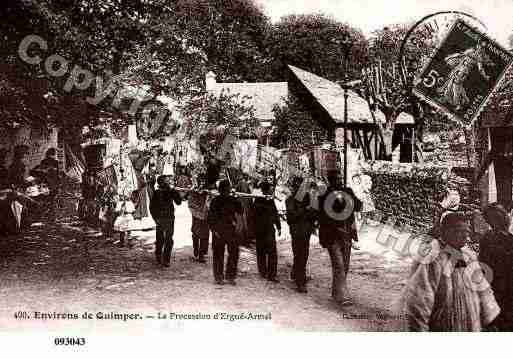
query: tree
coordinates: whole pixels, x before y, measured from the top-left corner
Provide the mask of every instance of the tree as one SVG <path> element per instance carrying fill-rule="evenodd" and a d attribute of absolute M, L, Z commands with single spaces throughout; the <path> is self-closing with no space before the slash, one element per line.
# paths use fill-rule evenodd
<path fill-rule="evenodd" d="M 290 97 L 286 102 L 284 106 L 276 106 L 273 110 L 275 117 L 275 126 L 271 138 L 271 145 L 278 148 L 294 148 L 298 149 L 323 142 L 328 140 L 328 134 L 326 130 L 317 123 L 312 115 L 296 97 Z"/>
<path fill-rule="evenodd" d="M 206 69 L 214 71 L 222 81 L 263 81 L 268 75 L 267 65 L 268 61 L 265 52 L 265 40 L 266 30 L 269 25 L 269 20 L 264 14 L 260 7 L 252 0 L 222 0 L 218 1 L 206 0 L 178 0 L 176 7 L 177 26 L 187 47 L 199 50 L 204 56 L 204 65 Z"/>
<path fill-rule="evenodd" d="M 416 128 L 416 144 L 422 143 L 424 125 L 426 118 L 431 117 L 431 108 L 412 94 L 413 79 L 416 71 L 420 69 L 436 45 L 436 39 L 431 32 L 419 28 L 409 35 L 409 40 L 404 43 L 403 62 L 400 64 L 401 46 L 412 24 L 395 24 L 373 32 L 372 37 L 369 42 L 367 66 L 363 72 L 365 80 L 359 90 L 361 95 L 366 98 L 372 109 L 378 109 L 385 115 L 386 123 L 384 128 L 378 123 L 379 128 L 378 133 L 383 141 L 391 141 L 394 128 L 395 121 L 402 111 L 414 116 Z"/>
<path fill-rule="evenodd" d="M 29 77 L 44 77 L 50 81 L 49 88 L 59 101 L 63 96 L 70 95 L 80 101 L 92 95 L 98 85 L 97 79 L 87 91 L 62 91 L 68 76 L 54 78 L 46 73 L 43 66 L 29 66 L 18 59 L 16 51 L 21 39 L 28 34 L 36 34 L 48 41 L 47 55 L 57 53 L 70 62 L 102 78 L 104 87 L 112 85 L 115 89 L 109 98 L 95 105 L 102 110 L 114 113 L 120 112 L 120 101 L 112 101 L 118 90 L 131 86 L 137 89 L 145 85 L 149 88 L 144 102 L 155 101 L 160 94 L 178 98 L 194 96 L 203 86 L 204 73 L 212 68 L 222 80 L 259 80 L 269 72 L 262 69 L 266 61 L 261 53 L 267 20 L 260 9 L 251 0 L 235 0 L 225 1 L 203 0 L 164 2 L 160 0 L 101 0 L 94 2 L 80 0 L 69 2 L 46 0 L 38 2 L 27 0 L 9 0 L 7 10 L 2 13 L 2 27 L 9 41 L 5 51 L 11 62 L 16 64 L 19 73 Z M 29 20 L 20 24 L 20 17 Z"/>
<path fill-rule="evenodd" d="M 121 72 L 129 68 L 130 61 L 125 54 L 137 54 L 137 45 L 146 41 L 150 29 L 142 26 L 150 10 L 156 11 L 154 7 L 144 5 L 144 1 L 132 1 L 128 3 L 111 0 L 104 0 L 93 3 L 86 1 L 62 2 L 53 0 L 37 2 L 26 0 L 10 0 L 2 12 L 2 29 L 6 35 L 3 50 L 7 64 L 13 65 L 16 79 L 22 83 L 26 80 L 41 79 L 47 82 L 46 91 L 34 95 L 39 101 L 43 96 L 50 101 L 41 110 L 40 116 L 29 115 L 28 120 L 32 121 L 31 125 L 43 125 L 53 123 L 68 131 L 72 128 L 79 128 L 97 118 L 98 111 L 105 110 L 116 113 L 116 107 L 106 101 L 90 107 L 84 99 L 94 94 L 97 84 L 94 83 L 85 90 L 67 89 L 65 85 L 70 77 L 71 67 L 75 65 L 103 78 L 106 73 Z M 44 64 L 44 59 L 38 64 L 30 65 L 21 60 L 18 54 L 18 48 L 23 38 L 30 34 L 35 34 L 47 42 L 48 48 L 41 52 L 43 57 L 55 54 L 62 56 L 70 65 L 66 76 L 51 76 Z M 83 116 L 85 109 L 89 110 L 96 106 L 96 111 L 91 111 L 93 116 Z M 115 86 L 120 87 L 125 85 L 119 80 Z M 106 77 L 104 82 L 113 81 L 113 78 Z M 141 8 L 150 9 L 142 13 Z M 74 111 L 78 107 L 81 111 Z"/>
<path fill-rule="evenodd" d="M 366 83 L 367 96 L 371 96 L 376 106 L 384 113 L 389 125 L 393 124 L 397 116 L 404 111 L 409 113 L 418 118 L 422 110 L 412 103 L 414 99 L 410 97 L 413 78 L 415 71 L 419 70 L 433 49 L 435 44 L 432 34 L 419 29 L 410 35 L 410 41 L 405 42 L 404 56 L 405 62 L 400 66 L 400 48 L 411 24 L 396 24 L 373 32 L 373 37 L 369 44 L 369 65 L 374 66 L 378 65 L 382 69 L 380 78 L 381 86 L 377 88 L 371 85 L 375 82 Z"/>
<path fill-rule="evenodd" d="M 351 78 L 358 74 L 367 50 L 367 43 L 362 32 L 344 23 L 339 22 L 330 17 L 320 14 L 310 14 L 308 15 L 289 15 L 281 18 L 279 22 L 271 26 L 267 41 L 272 63 L 272 69 L 277 79 L 281 78 L 286 71 L 286 66 L 290 64 L 301 68 L 334 81 L 343 79 L 345 71 L 345 43 L 348 39 L 352 44 L 350 48 L 348 67 Z"/>
<path fill-rule="evenodd" d="M 239 95 L 223 91 L 218 95 L 204 92 L 197 96 L 191 98 L 182 105 L 181 110 L 182 115 L 186 120 L 184 124 L 185 137 L 190 140 L 198 140 L 202 147 L 201 149 L 204 153 L 211 156 L 215 156 L 227 135 L 233 136 L 235 138 L 250 138 L 255 136 L 255 129 L 260 125 L 254 114 L 254 108 L 246 103 L 248 99 Z"/>

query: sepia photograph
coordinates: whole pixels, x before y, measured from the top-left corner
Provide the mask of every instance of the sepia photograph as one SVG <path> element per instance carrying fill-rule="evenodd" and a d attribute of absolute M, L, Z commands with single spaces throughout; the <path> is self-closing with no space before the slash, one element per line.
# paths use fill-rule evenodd
<path fill-rule="evenodd" d="M 513 331 L 513 2 L 506 0 L 360 0 L 1 0 L 0 15 L 0 345 L 16 345 L 16 352 L 41 348 L 67 354 L 116 346 L 107 339 L 117 335 L 124 350 L 148 348 L 168 352 L 161 342 L 187 345 L 186 355 L 209 356 L 211 347 L 253 339 L 254 354 L 277 343 L 287 356 L 308 356 L 315 344 L 333 355 L 327 347 L 353 342 L 351 354 L 380 355 L 385 343 L 368 346 L 362 334 L 393 333 L 396 341 L 448 339 L 439 333 L 457 332 L 456 342 L 471 343 L 465 332 L 487 332 L 476 338 L 505 339 L 504 333 Z M 429 337 L 416 337 L 411 332 L 432 332 Z M 242 355 L 227 348 L 221 355 Z M 297 349 L 310 342 L 307 353 Z"/>

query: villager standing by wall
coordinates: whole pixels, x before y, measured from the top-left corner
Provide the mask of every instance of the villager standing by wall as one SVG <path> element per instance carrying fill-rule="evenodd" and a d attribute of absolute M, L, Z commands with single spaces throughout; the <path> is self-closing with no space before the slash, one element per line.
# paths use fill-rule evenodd
<path fill-rule="evenodd" d="M 492 324 L 493 329 L 501 331 L 513 331 L 513 235 L 507 231 L 511 221 L 505 208 L 496 202 L 486 207 L 484 211 L 484 216 L 491 228 L 481 239 L 480 244 L 479 261 L 489 266 L 493 275 L 491 284 L 496 300 L 501 309 L 501 313 Z"/>
<path fill-rule="evenodd" d="M 28 147 L 24 145 L 19 145 L 14 148 L 14 154 L 13 159 L 8 171 L 9 182 L 15 189 L 23 191 L 26 187 L 25 179 L 28 175 L 27 170 L 25 163 L 25 156 L 28 150 Z"/>
<path fill-rule="evenodd" d="M 10 184 L 8 180 L 8 170 L 4 167 L 5 163 L 5 159 L 8 153 L 8 151 L 4 149 L 0 149 L 0 215 L 2 219 L 0 222 L 0 236 L 5 236 L 11 234 L 17 233 L 17 226 L 15 217 L 11 208 L 12 201 L 14 200 Z"/>
<path fill-rule="evenodd" d="M 277 266 L 278 258 L 276 245 L 275 226 L 279 236 L 281 236 L 281 227 L 280 218 L 273 198 L 255 198 L 253 206 L 255 217 L 256 240 L 257 262 L 259 272 L 262 277 L 274 282 L 278 282 L 277 275 Z M 272 188 L 270 182 L 264 181 L 260 186 L 263 194 L 266 196 L 272 196 Z"/>
<path fill-rule="evenodd" d="M 307 293 L 306 283 L 307 281 L 306 268 L 309 254 L 310 238 L 314 230 L 314 224 L 316 216 L 316 211 L 309 206 L 310 202 L 310 198 L 308 192 L 302 199 L 296 198 L 302 182 L 302 178 L 298 177 L 293 179 L 292 188 L 292 193 L 286 200 L 287 221 L 289 228 L 292 241 L 293 263 L 291 277 L 295 282 L 299 293 Z"/>
<path fill-rule="evenodd" d="M 326 248 L 329 252 L 332 268 L 332 296 L 335 301 L 342 305 L 349 305 L 351 303 L 347 295 L 347 286 L 346 282 L 349 266 L 352 242 L 357 235 L 354 212 L 359 212 L 362 207 L 362 203 L 354 194 L 351 188 L 344 188 L 336 171 L 333 171 L 328 174 L 328 188 L 326 193 L 319 198 L 319 241 L 322 247 Z"/>
<path fill-rule="evenodd" d="M 174 242 L 173 241 L 175 215 L 173 202 L 180 206 L 182 199 L 178 191 L 175 190 L 171 185 L 171 177 L 166 175 L 160 175 L 157 180 L 158 187 L 153 196 L 150 203 L 150 212 L 157 225 L 156 230 L 156 245 L 155 254 L 157 262 L 169 268 L 170 264 L 171 254 Z"/>
<path fill-rule="evenodd" d="M 230 183 L 226 180 L 222 180 L 219 185 L 219 189 L 220 195 L 212 200 L 208 214 L 207 220 L 212 233 L 213 268 L 214 278 L 217 284 L 224 284 L 224 278 L 232 285 L 236 284 L 235 279 L 237 274 L 237 270 L 239 255 L 239 240 L 236 233 L 236 214 L 242 214 L 242 207 L 239 201 L 230 195 L 231 189 Z M 224 266 L 224 257 L 225 247 L 227 247 L 228 253 L 226 272 Z"/>

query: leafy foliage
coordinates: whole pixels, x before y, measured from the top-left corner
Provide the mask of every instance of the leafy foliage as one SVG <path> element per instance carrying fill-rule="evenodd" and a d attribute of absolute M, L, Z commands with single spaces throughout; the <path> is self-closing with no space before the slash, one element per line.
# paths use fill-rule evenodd
<path fill-rule="evenodd" d="M 217 1 L 205 0 L 180 0 L 176 2 L 175 9 L 176 26 L 186 47 L 200 51 L 204 59 L 203 63 L 205 67 L 215 72 L 221 81 L 261 81 L 267 77 L 268 70 L 265 65 L 269 62 L 265 54 L 265 36 L 269 21 L 260 8 L 251 0 L 221 0 Z"/>
<path fill-rule="evenodd" d="M 326 130 L 317 123 L 312 115 L 297 98 L 290 96 L 284 106 L 276 106 L 273 110 L 275 117 L 275 125 L 271 140 L 272 146 L 279 148 L 285 147 L 299 149 L 303 147 L 311 145 L 328 140 L 328 134 Z"/>
<path fill-rule="evenodd" d="M 216 153 L 225 137 L 229 135 L 239 138 L 250 138 L 256 136 L 255 131 L 259 123 L 254 114 L 254 108 L 247 104 L 248 98 L 242 97 L 238 94 L 233 94 L 224 91 L 217 95 L 205 92 L 197 96 L 191 98 L 182 105 L 181 110 L 182 114 L 186 120 L 184 124 L 185 136 L 189 139 L 198 139 L 202 145 L 207 146 L 202 149 L 212 154 Z"/>
<path fill-rule="evenodd" d="M 213 128 L 223 124 L 229 129 L 233 125 L 242 134 L 251 136 L 253 125 L 245 119 L 242 126 L 239 119 L 249 117 L 246 106 L 234 105 L 235 94 L 225 94 L 217 100 L 204 93 L 204 74 L 212 69 L 221 81 L 283 81 L 287 63 L 295 65 L 334 81 L 341 80 L 346 74 L 351 79 L 360 77 L 360 69 L 378 58 L 386 65 L 398 60 L 400 41 L 408 29 L 409 25 L 394 25 L 375 32 L 373 41 L 369 43 L 360 30 L 322 14 L 288 15 L 273 25 L 254 0 L 129 0 L 65 1 L 51 0 L 7 0 L 0 10 L 1 56 L 9 71 L 0 71 L 1 113 L 5 125 L 14 126 L 24 122 L 37 126 L 57 125 L 64 128 L 73 139 L 84 125 L 104 125 L 104 120 L 122 129 L 129 121 L 140 121 L 141 111 L 134 117 L 126 114 L 131 104 L 124 99 L 117 105 L 111 96 L 93 107 L 84 100 L 94 94 L 96 82 L 86 90 L 63 91 L 63 87 L 70 74 L 57 78 L 48 75 L 43 64 L 36 66 L 23 63 L 17 53 L 19 43 L 27 34 L 36 34 L 48 41 L 49 48 L 40 55 L 59 54 L 69 61 L 70 66 L 78 65 L 103 79 L 103 85 L 112 84 L 116 88 L 147 88 L 147 93 L 139 108 L 149 103 L 159 103 L 159 95 L 165 95 L 186 103 L 184 107 L 189 130 Z M 326 135 L 309 113 L 292 99 L 284 108 L 276 109 L 276 127 L 272 141 L 275 146 L 296 146 L 326 139 Z M 377 100 L 376 104 L 391 122 L 401 111 L 425 113 L 425 107 L 415 108 L 398 81 L 390 81 L 388 101 Z M 406 53 L 410 63 L 423 58 L 432 46 L 432 39 L 421 32 L 413 34 L 416 40 L 407 44 Z M 145 124 L 147 135 L 174 133 L 178 128 L 168 115 L 162 122 Z"/>
<path fill-rule="evenodd" d="M 285 73 L 287 63 L 332 80 L 342 80 L 345 73 L 345 66 L 346 54 L 348 54 L 348 67 L 350 71 L 349 77 L 359 76 L 359 72 L 367 51 L 367 42 L 361 31 L 343 23 L 337 21 L 330 17 L 320 14 L 311 14 L 307 15 L 291 15 L 283 17 L 279 22 L 271 26 L 268 38 L 268 46 L 272 60 L 272 69 L 277 74 Z"/>
<path fill-rule="evenodd" d="M 373 37 L 370 43 L 369 50 L 369 56 L 375 63 L 380 62 L 382 68 L 387 69 L 390 75 L 391 69 L 396 68 L 395 76 L 383 75 L 383 80 L 385 89 L 385 93 L 372 96 L 374 101 L 378 107 L 385 115 L 388 123 L 393 123 L 398 115 L 403 111 L 411 114 L 419 120 L 426 108 L 420 107 L 418 101 L 411 96 L 411 88 L 414 75 L 416 71 L 420 69 L 423 63 L 434 48 L 435 40 L 429 33 L 419 30 L 415 31 L 409 36 L 409 40 L 405 42 L 404 55 L 405 62 L 399 66 L 401 44 L 412 24 L 396 24 L 373 32 Z"/>

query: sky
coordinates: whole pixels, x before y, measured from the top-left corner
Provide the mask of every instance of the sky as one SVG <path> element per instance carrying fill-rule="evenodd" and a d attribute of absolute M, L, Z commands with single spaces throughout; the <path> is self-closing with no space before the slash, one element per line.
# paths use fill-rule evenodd
<path fill-rule="evenodd" d="M 332 16 L 339 21 L 348 23 L 353 26 L 361 29 L 367 36 L 374 30 L 382 28 L 386 25 L 416 21 L 427 15 L 438 11 L 449 10 L 457 10 L 466 12 L 480 19 L 487 26 L 487 34 L 504 46 L 508 46 L 508 36 L 513 33 L 513 0 L 387 0 L 255 0 L 262 6 L 264 11 L 273 21 L 277 21 L 281 16 L 291 14 L 317 13 L 321 12 Z"/>

